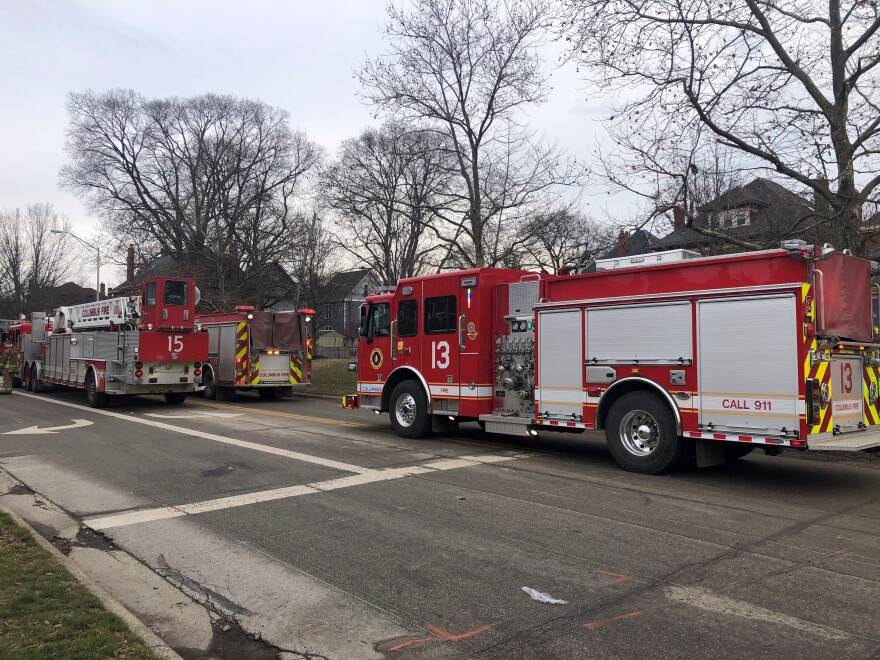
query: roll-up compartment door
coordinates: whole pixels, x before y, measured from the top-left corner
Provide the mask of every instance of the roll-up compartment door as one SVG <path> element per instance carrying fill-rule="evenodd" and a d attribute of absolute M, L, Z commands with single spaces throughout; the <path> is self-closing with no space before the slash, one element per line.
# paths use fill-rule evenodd
<path fill-rule="evenodd" d="M 798 430 L 801 404 L 799 400 L 797 342 L 801 332 L 797 324 L 795 296 L 791 295 L 698 301 L 698 354 L 700 423 L 713 429 L 774 434 Z"/>
<path fill-rule="evenodd" d="M 690 363 L 693 357 L 692 309 L 689 301 L 665 303 L 616 306 L 590 309 L 586 311 L 586 361 L 596 364 L 629 363 L 665 363 L 679 364 Z"/>
<path fill-rule="evenodd" d="M 582 419 L 584 403 L 583 384 L 584 366 L 582 332 L 583 313 L 579 309 L 538 312 L 538 339 L 536 405 L 537 415 L 546 414 L 552 417 L 561 417 Z"/>
<path fill-rule="evenodd" d="M 217 379 L 224 382 L 229 382 L 234 381 L 235 377 L 236 345 L 236 327 L 233 325 L 219 326 L 218 357 L 218 370 Z"/>

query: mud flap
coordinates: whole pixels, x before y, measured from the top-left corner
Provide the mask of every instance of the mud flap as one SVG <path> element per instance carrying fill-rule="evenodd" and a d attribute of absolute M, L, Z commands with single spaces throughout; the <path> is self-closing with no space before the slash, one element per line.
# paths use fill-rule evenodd
<path fill-rule="evenodd" d="M 696 439 L 696 462 L 698 467 L 710 467 L 725 464 L 727 458 L 725 448 L 726 443 L 714 440 Z"/>

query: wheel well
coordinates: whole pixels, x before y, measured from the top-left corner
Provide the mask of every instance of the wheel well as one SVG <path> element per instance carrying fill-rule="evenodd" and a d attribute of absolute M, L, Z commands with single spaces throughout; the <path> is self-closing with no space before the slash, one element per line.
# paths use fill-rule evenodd
<path fill-rule="evenodd" d="M 97 371 L 93 364 L 87 367 L 87 372 L 83 383 L 87 383 L 90 376 L 94 378 L 96 386 L 98 386 L 99 379 L 98 376 Z"/>
<path fill-rule="evenodd" d="M 615 402 L 628 393 L 641 391 L 656 395 L 669 406 L 673 413 L 676 424 L 677 433 L 681 436 L 682 430 L 681 414 L 678 407 L 668 392 L 653 381 L 643 378 L 628 378 L 614 383 L 601 397 L 596 419 L 596 429 L 604 429 L 608 413 Z"/>
<path fill-rule="evenodd" d="M 210 373 L 213 380 L 214 376 L 213 371 L 213 366 L 208 362 L 204 362 L 202 365 L 202 383 L 206 378 L 207 374 Z"/>
<path fill-rule="evenodd" d="M 395 388 L 401 383 L 407 380 L 413 380 L 420 383 L 422 387 L 426 391 L 429 414 L 431 409 L 430 407 L 431 399 L 429 391 L 426 387 L 424 380 L 416 371 L 408 368 L 401 368 L 394 371 L 388 378 L 383 387 L 380 408 L 382 412 L 388 412 L 390 404 L 390 398 Z"/>

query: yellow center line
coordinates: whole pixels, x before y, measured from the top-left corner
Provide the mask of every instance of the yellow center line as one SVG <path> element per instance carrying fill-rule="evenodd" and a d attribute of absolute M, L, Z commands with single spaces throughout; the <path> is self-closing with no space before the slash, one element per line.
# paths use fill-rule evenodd
<path fill-rule="evenodd" d="M 361 423 L 351 422 L 311 416 L 276 411 L 272 411 L 264 409 L 224 404 L 214 404 L 205 402 L 193 401 L 189 401 L 189 403 L 221 410 L 230 409 L 238 410 L 260 414 L 317 422 L 340 426 L 359 428 L 377 429 L 378 427 Z"/>

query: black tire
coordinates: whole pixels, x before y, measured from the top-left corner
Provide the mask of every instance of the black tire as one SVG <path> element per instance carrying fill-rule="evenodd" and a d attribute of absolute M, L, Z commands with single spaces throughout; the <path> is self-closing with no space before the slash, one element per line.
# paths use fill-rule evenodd
<path fill-rule="evenodd" d="M 26 365 L 24 372 L 25 379 L 25 383 L 24 383 L 26 391 L 33 392 L 33 372 L 32 374 L 33 365 Z"/>
<path fill-rule="evenodd" d="M 203 395 L 206 400 L 214 400 L 217 396 L 217 386 L 213 376 L 213 371 L 207 368 L 204 372 L 204 386 Z"/>
<path fill-rule="evenodd" d="M 725 448 L 725 453 L 726 461 L 729 462 L 742 458 L 751 453 L 756 448 L 755 445 L 747 443 L 737 443 L 727 442 Z"/>
<path fill-rule="evenodd" d="M 39 378 L 38 377 L 36 364 L 32 364 L 30 371 L 30 387 L 29 391 L 35 393 L 39 393 L 44 392 L 44 388 Z"/>
<path fill-rule="evenodd" d="M 389 408 L 392 428 L 398 436 L 409 438 L 420 438 L 427 437 L 431 432 L 431 417 L 428 413 L 427 400 L 424 390 L 419 383 L 413 380 L 408 380 L 399 384 L 394 390 L 391 396 Z"/>
<path fill-rule="evenodd" d="M 692 443 L 677 435 L 674 416 L 668 405 L 658 397 L 648 392 L 632 392 L 624 395 L 612 405 L 606 420 L 606 438 L 609 449 L 616 462 L 625 470 L 645 474 L 657 474 L 672 470 L 683 464 L 693 453 Z"/>
<path fill-rule="evenodd" d="M 173 392 L 171 393 L 164 393 L 165 400 L 168 404 L 179 405 L 184 403 L 187 397 L 188 393 L 184 392 Z"/>
<path fill-rule="evenodd" d="M 85 387 L 87 396 L 87 400 L 89 407 L 96 408 L 103 408 L 107 406 L 109 402 L 109 395 L 98 390 L 96 379 L 93 372 L 89 372 L 86 378 Z"/>
<path fill-rule="evenodd" d="M 271 388 L 258 388 L 258 392 L 259 396 L 262 400 L 275 400 L 279 398 L 279 392 L 278 388 L 273 387 Z"/>

